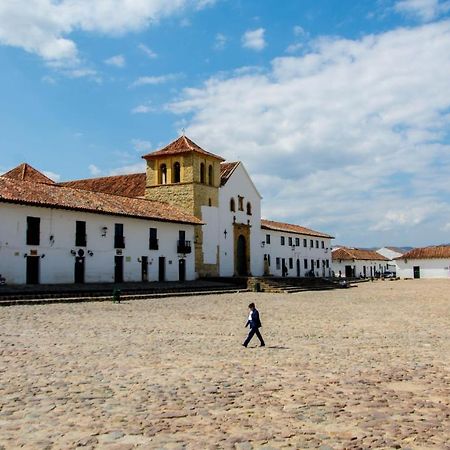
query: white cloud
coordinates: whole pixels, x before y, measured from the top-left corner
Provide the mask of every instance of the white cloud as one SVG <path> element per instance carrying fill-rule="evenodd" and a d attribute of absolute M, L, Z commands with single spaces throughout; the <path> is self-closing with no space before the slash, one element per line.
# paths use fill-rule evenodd
<path fill-rule="evenodd" d="M 213 46 L 215 50 L 221 50 L 225 49 L 228 40 L 227 38 L 224 34 L 220 33 L 217 33 L 215 37 L 214 44 L 214 46 Z"/>
<path fill-rule="evenodd" d="M 123 68 L 125 66 L 126 62 L 124 56 L 119 54 L 111 57 L 105 60 L 104 61 L 105 64 L 114 66 L 119 68 Z"/>
<path fill-rule="evenodd" d="M 414 16 L 423 21 L 430 21 L 436 18 L 441 14 L 450 11 L 450 1 L 430 0 L 400 0 L 395 3 L 394 8 L 397 12 L 403 13 Z"/>
<path fill-rule="evenodd" d="M 137 87 L 147 85 L 156 85 L 163 84 L 167 82 L 176 80 L 176 79 L 180 78 L 181 74 L 164 74 L 166 75 L 154 76 L 146 76 L 140 77 L 129 86 L 132 87 Z"/>
<path fill-rule="evenodd" d="M 264 36 L 265 32 L 265 28 L 259 28 L 254 30 L 249 30 L 245 32 L 242 38 L 242 43 L 243 47 L 247 48 L 252 50 L 259 51 L 263 50 L 266 46 L 266 42 Z"/>
<path fill-rule="evenodd" d="M 90 164 L 88 167 L 88 169 L 91 175 L 94 176 L 100 176 L 102 174 L 102 170 L 95 165 L 94 164 Z"/>
<path fill-rule="evenodd" d="M 42 173 L 46 176 L 52 180 L 56 182 L 60 181 L 61 177 L 61 175 L 51 171 L 43 171 Z"/>
<path fill-rule="evenodd" d="M 109 171 L 109 175 L 111 176 L 116 175 L 127 174 L 136 173 L 140 173 L 145 172 L 146 168 L 146 164 L 145 161 L 144 161 L 137 163 L 118 167 Z"/>
<path fill-rule="evenodd" d="M 141 43 L 141 44 L 138 45 L 138 47 L 148 58 L 153 59 L 157 58 L 158 55 L 146 45 Z"/>
<path fill-rule="evenodd" d="M 280 57 L 272 60 L 271 71 L 228 75 L 211 78 L 200 87 L 185 89 L 181 97 L 168 106 L 170 110 L 185 117 L 187 133 L 206 148 L 231 160 L 240 159 L 247 165 L 264 197 L 263 212 L 268 217 L 295 222 L 335 234 L 340 242 L 357 245 L 381 244 L 386 241 L 402 244 L 428 244 L 432 239 L 445 240 L 438 232 L 450 219 L 448 172 L 450 168 L 450 147 L 446 138 L 450 124 L 450 85 L 448 81 L 450 70 L 450 20 L 409 29 L 399 29 L 377 35 L 370 35 L 357 40 L 323 38 L 309 43 L 307 53 L 301 56 Z"/>
<path fill-rule="evenodd" d="M 152 107 L 150 102 L 149 102 L 142 104 L 138 105 L 131 110 L 131 113 L 134 114 L 143 114 L 147 113 L 152 112 L 155 110 L 154 107 Z"/>
<path fill-rule="evenodd" d="M 132 142 L 133 147 L 137 152 L 141 152 L 150 151 L 152 148 L 151 142 L 146 140 L 136 139 L 132 139 L 131 144 Z"/>
<path fill-rule="evenodd" d="M 29 0 L 25 3 L 19 0 L 0 1 L 0 44 L 18 47 L 42 57 L 46 62 L 58 61 L 59 65 L 66 64 L 72 66 L 80 63 L 78 48 L 71 35 L 76 31 L 85 31 L 111 35 L 115 35 L 143 29 L 170 15 L 181 15 L 187 8 L 200 9 L 215 3 L 213 1 L 197 0 L 138 0 L 134 1 L 126 0 L 104 0 L 100 1 L 84 0 Z"/>

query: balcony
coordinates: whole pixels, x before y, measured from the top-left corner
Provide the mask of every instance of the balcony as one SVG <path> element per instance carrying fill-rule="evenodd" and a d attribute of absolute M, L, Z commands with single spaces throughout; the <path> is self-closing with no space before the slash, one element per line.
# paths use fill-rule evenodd
<path fill-rule="evenodd" d="M 191 246 L 191 242 L 189 241 L 179 241 L 181 240 L 177 241 L 177 253 L 188 254 L 192 252 Z"/>
<path fill-rule="evenodd" d="M 158 250 L 159 248 L 159 240 L 157 239 L 150 239 L 149 242 L 149 249 L 152 250 Z"/>
<path fill-rule="evenodd" d="M 116 235 L 114 238 L 114 248 L 119 249 L 124 249 L 125 247 L 125 238 L 124 236 Z"/>

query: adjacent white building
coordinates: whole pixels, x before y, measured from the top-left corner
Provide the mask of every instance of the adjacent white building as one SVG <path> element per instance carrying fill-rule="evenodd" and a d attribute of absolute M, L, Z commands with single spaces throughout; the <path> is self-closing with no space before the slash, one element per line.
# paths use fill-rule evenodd
<path fill-rule="evenodd" d="M 335 276 L 340 277 L 357 277 L 366 278 L 379 276 L 387 270 L 389 259 L 374 251 L 362 249 L 343 247 L 339 247 L 332 250 L 332 265 Z"/>
<path fill-rule="evenodd" d="M 442 246 L 433 246 L 421 248 L 416 248 L 395 259 L 398 267 L 397 276 L 404 279 L 409 278 L 450 278 L 450 246 L 444 245 Z"/>
<path fill-rule="evenodd" d="M 318 277 L 331 277 L 331 242 L 332 236 L 300 226 L 267 220 L 261 220 L 262 238 L 261 245 L 264 255 L 264 269 L 266 275 L 297 277 L 315 276 Z"/>
<path fill-rule="evenodd" d="M 68 188 L 40 182 L 41 178 L 39 172 L 33 170 L 35 176 L 27 177 L 29 181 L 15 179 L 14 175 L 21 170 L 33 171 L 29 166 L 21 166 L 14 172 L 0 178 L 0 274 L 6 278 L 8 284 L 44 284 L 102 282 L 188 280 L 195 280 L 194 257 L 190 244 L 194 236 L 194 226 L 201 223 L 196 218 L 166 205 L 141 199 L 128 198 Z"/>
<path fill-rule="evenodd" d="M 143 156 L 147 163 L 146 173 L 131 174 L 69 181 L 56 183 L 27 164 L 23 164 L 0 177 L 0 272 L 10 284 L 33 283 L 50 283 L 190 280 L 200 277 L 260 276 L 265 275 L 300 277 L 312 275 L 326 277 L 331 275 L 331 235 L 295 225 L 261 219 L 261 196 L 241 161 L 227 162 L 221 157 L 203 149 L 184 135 L 163 148 Z"/>

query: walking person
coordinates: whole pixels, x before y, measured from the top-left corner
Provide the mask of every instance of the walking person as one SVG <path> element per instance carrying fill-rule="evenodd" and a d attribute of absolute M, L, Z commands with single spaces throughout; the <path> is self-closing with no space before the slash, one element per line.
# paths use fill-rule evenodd
<path fill-rule="evenodd" d="M 245 327 L 250 326 L 250 330 L 248 336 L 242 345 L 245 347 L 247 347 L 250 341 L 255 334 L 258 338 L 260 342 L 260 346 L 263 347 L 265 346 L 265 343 L 259 329 L 262 325 L 260 319 L 258 310 L 256 308 L 254 303 L 250 303 L 248 307 L 250 311 L 247 322 Z"/>

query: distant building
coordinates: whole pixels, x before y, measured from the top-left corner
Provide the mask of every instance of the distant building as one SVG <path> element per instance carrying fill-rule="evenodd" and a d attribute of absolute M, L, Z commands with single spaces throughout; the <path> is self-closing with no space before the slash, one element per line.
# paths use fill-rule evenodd
<path fill-rule="evenodd" d="M 332 236 L 300 226 L 261 219 L 261 196 L 241 161 L 227 162 L 221 157 L 203 149 L 184 135 L 163 148 L 143 156 L 148 167 L 144 173 L 76 180 L 56 183 L 29 165 L 23 164 L 0 177 L 0 273 L 11 283 L 48 283 L 189 280 L 197 277 L 262 275 L 267 274 L 291 276 L 329 276 L 331 271 L 330 254 Z"/>
<path fill-rule="evenodd" d="M 396 275 L 398 269 L 397 264 L 395 258 L 401 257 L 406 251 L 404 249 L 397 247 L 383 247 L 375 251 L 389 260 L 387 264 L 387 270 L 392 272 Z"/>
<path fill-rule="evenodd" d="M 377 276 L 387 271 L 388 259 L 375 251 L 355 248 L 339 247 L 332 250 L 332 263 L 335 276 L 350 277 L 362 277 L 364 278 Z"/>
<path fill-rule="evenodd" d="M 450 245 L 442 245 L 440 246 L 433 246 L 421 248 L 416 248 L 396 258 L 398 269 L 397 275 L 403 278 L 450 278 Z"/>

